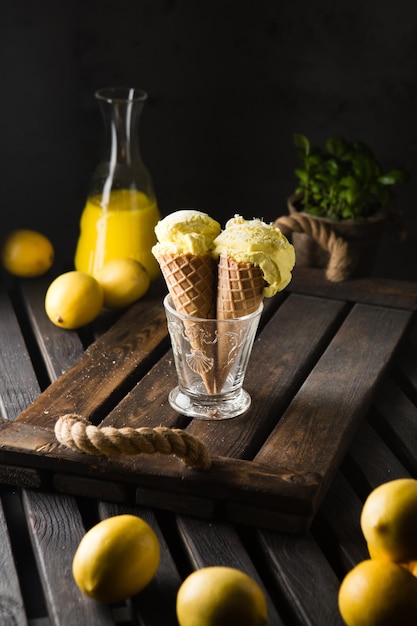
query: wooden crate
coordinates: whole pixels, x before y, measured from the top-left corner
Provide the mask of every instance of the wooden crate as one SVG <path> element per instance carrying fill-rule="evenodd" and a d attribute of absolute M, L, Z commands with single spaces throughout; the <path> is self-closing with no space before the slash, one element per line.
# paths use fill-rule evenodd
<path fill-rule="evenodd" d="M 307 531 L 357 428 L 362 421 L 398 345 L 408 328 L 417 299 L 413 286 L 397 294 L 395 282 L 349 281 L 341 286 L 324 282 L 319 274 L 300 271 L 287 291 L 267 302 L 244 385 L 252 397 L 252 406 L 245 415 L 222 422 L 191 420 L 175 413 L 167 403 L 168 392 L 177 382 L 167 331 L 160 285 L 118 319 L 104 316 L 94 328 L 95 337 L 73 367 L 67 370 L 11 421 L 3 420 L 0 425 L 0 482 L 124 503 L 134 503 L 172 511 L 295 533 Z M 175 456 L 149 455 L 114 457 L 94 456 L 72 451 L 58 444 L 54 435 L 55 420 L 66 413 L 77 413 L 99 426 L 155 427 L 160 425 L 186 430 L 205 444 L 212 458 L 212 468 L 205 470 L 189 469 Z M 65 348 L 71 344 L 71 333 L 54 327 L 45 316 L 40 284 L 26 283 L 22 299 L 46 364 L 51 342 Z M 83 336 L 87 344 L 93 337 Z"/>

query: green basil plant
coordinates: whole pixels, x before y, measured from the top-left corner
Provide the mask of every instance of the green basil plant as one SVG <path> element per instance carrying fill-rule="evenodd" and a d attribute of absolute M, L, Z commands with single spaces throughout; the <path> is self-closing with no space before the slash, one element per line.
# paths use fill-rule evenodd
<path fill-rule="evenodd" d="M 296 192 L 303 211 L 318 216 L 336 220 L 366 218 L 385 208 L 389 202 L 393 186 L 407 181 L 407 174 L 402 170 L 383 171 L 372 151 L 366 144 L 358 141 L 350 142 L 339 136 L 329 137 L 325 143 L 325 149 L 313 146 L 305 135 L 297 133 L 294 136 L 294 144 L 299 150 L 301 166 L 294 171 L 298 181 Z"/>

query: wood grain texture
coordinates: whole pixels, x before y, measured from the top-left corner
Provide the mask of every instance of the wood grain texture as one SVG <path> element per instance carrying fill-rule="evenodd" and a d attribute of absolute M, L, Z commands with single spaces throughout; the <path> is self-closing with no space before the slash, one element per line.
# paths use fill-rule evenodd
<path fill-rule="evenodd" d="M 104 613 L 102 608 L 95 605 L 85 598 L 81 597 L 79 591 L 75 588 L 71 571 L 74 543 L 80 534 L 71 535 L 69 531 L 68 520 L 75 519 L 80 523 L 81 519 L 75 500 L 67 498 L 65 507 L 61 509 L 57 497 L 31 489 L 21 491 L 25 507 L 27 528 L 30 535 L 36 560 L 42 573 L 41 580 L 43 590 L 50 613 L 54 618 L 54 623 L 58 626 L 63 626 L 69 623 L 72 613 L 68 612 L 68 607 L 73 607 L 79 624 L 100 623 L 106 624 L 106 620 L 100 621 Z M 0 377 L 0 396 L 5 407 L 8 403 L 3 399 L 9 396 L 8 380 L 12 380 L 14 400 L 6 417 L 13 419 L 16 414 L 38 397 L 40 390 L 31 362 L 18 321 L 11 308 L 5 293 L 2 292 L 5 300 L 0 310 L 8 312 L 6 316 L 0 319 L 0 333 L 3 342 L 8 337 L 14 341 L 13 351 L 14 357 L 7 362 L 8 378 Z M 55 534 L 53 528 L 47 528 L 52 516 L 59 531 Z M 13 568 L 10 568 L 11 581 L 13 579 Z M 7 352 L 0 351 L 2 357 L 6 356 Z M 106 617 L 108 625 L 114 623 Z M 67 600 L 61 605 L 62 596 Z M 52 500 L 55 505 L 49 510 Z M 66 542 L 71 545 L 65 550 Z"/>
<path fill-rule="evenodd" d="M 296 536 L 260 531 L 260 543 L 269 561 L 273 563 L 273 576 L 277 584 L 284 592 L 286 608 L 289 615 L 288 623 L 306 626 L 342 626 L 343 622 L 337 607 L 337 594 L 340 584 L 338 579 L 314 539 L 307 533 L 301 536 Z"/>
<path fill-rule="evenodd" d="M 288 287 L 290 291 L 323 297 L 345 300 L 350 302 L 367 303 L 387 307 L 400 308 L 413 311 L 417 309 L 417 283 L 413 281 L 400 281 L 374 277 L 348 280 L 343 282 L 336 283 L 325 280 L 323 270 L 300 267 L 296 267 L 294 272 L 293 279 Z"/>
<path fill-rule="evenodd" d="M 261 462 L 283 465 L 294 468 L 314 469 L 323 476 L 331 474 L 340 462 L 350 441 L 352 432 L 368 409 L 375 389 L 381 379 L 394 352 L 406 329 L 410 316 L 408 312 L 361 305 L 356 305 L 351 312 L 305 382 L 262 449 L 255 459 Z"/>
<path fill-rule="evenodd" d="M 320 295 L 318 287 L 315 294 L 289 292 L 270 302 L 255 348 L 253 365 L 246 386 L 257 400 L 251 410 L 254 424 L 238 419 L 229 425 L 197 423 L 175 414 L 167 404 L 167 391 L 176 381 L 169 344 L 163 340 L 142 366 L 138 367 L 126 388 L 121 383 L 111 403 L 102 403 L 95 416 L 107 424 L 159 425 L 163 420 L 189 430 L 200 429 L 214 453 L 213 477 L 186 470 L 175 458 L 141 457 L 134 460 L 95 458 L 65 450 L 50 439 L 53 421 L 0 421 L 0 481 L 32 481 L 34 489 L 23 491 L 25 524 L 30 534 L 51 622 L 63 626 L 75 616 L 78 623 L 115 624 L 115 613 L 83 597 L 75 587 L 70 572 L 73 553 L 78 541 L 87 528 L 104 517 L 129 511 L 145 518 L 157 532 L 162 548 L 161 567 L 148 589 L 123 607 L 125 622 L 147 626 L 174 625 L 175 594 L 183 577 L 199 566 L 222 563 L 240 567 L 258 579 L 266 593 L 271 616 L 267 626 L 320 626 L 340 623 L 336 604 L 339 578 L 367 552 L 358 522 L 361 504 L 371 488 L 388 479 L 417 473 L 411 461 L 414 448 L 416 385 L 415 328 L 410 335 L 408 307 L 385 307 L 371 300 L 358 306 L 348 299 Z M 320 383 L 340 386 L 329 390 L 331 405 L 339 393 L 344 427 L 351 409 L 359 409 L 357 420 L 347 435 L 348 453 L 337 461 L 332 480 L 322 494 L 323 474 L 287 467 L 288 453 L 278 449 L 265 462 L 256 457 L 267 438 L 281 422 L 281 428 L 297 402 L 304 402 L 309 385 L 319 399 L 324 392 Z M 83 358 L 86 335 L 59 330 L 45 319 L 42 300 L 32 282 L 22 288 L 22 303 L 28 314 L 18 320 L 5 292 L 4 327 L 0 319 L 0 334 L 12 355 L 12 336 L 16 352 L 28 355 L 37 343 L 51 382 Z M 21 370 L 16 355 L 9 373 L 0 379 L 0 399 L 14 396 L 20 411 L 26 411 L 28 397 L 34 407 L 40 388 L 31 358 Z M 326 439 L 325 428 L 317 428 L 318 441 L 324 443 L 320 464 L 338 458 L 337 445 Z M 0 558 L 12 572 L 7 543 L 10 539 L 0 511 L 0 535 L 5 542 Z M 105 324 L 115 325 L 119 321 L 105 319 L 88 333 L 92 341 L 96 337 L 105 345 Z M 23 603 L 18 586 L 5 580 L 5 601 L 11 590 L 15 609 Z M 306 425 L 310 428 L 318 418 L 313 407 Z M 327 436 L 338 424 L 326 417 Z M 371 409 L 360 416 L 361 396 Z M 349 376 L 344 376 L 341 361 L 346 364 Z M 257 403 L 264 402 L 267 418 Z M 366 384 L 375 381 L 367 393 Z M 102 501 L 109 495 L 113 503 Z M 318 501 L 325 496 L 317 513 Z"/>
<path fill-rule="evenodd" d="M 159 298 L 150 297 L 133 306 L 91 344 L 76 361 L 10 424 L 0 424 L 2 439 L 0 462 L 21 468 L 35 467 L 56 489 L 70 493 L 145 504 L 172 510 L 177 501 L 177 511 L 220 511 L 228 519 L 300 532 L 308 527 L 360 421 L 366 413 L 376 388 L 410 320 L 411 312 L 363 304 L 349 305 L 340 300 L 291 294 L 276 307 L 269 307 L 267 324 L 263 324 L 253 350 L 246 386 L 252 396 L 252 408 L 240 418 L 225 422 L 190 421 L 174 413 L 167 403 L 167 394 L 176 379 L 171 352 L 159 354 L 167 339 L 164 312 Z M 177 460 L 154 455 L 152 459 L 141 457 L 93 458 L 57 446 L 52 431 L 56 417 L 73 411 L 103 425 L 140 427 L 165 425 L 185 428 L 205 443 L 213 457 L 212 469 L 204 472 L 184 470 Z M 40 326 L 39 295 L 30 300 L 32 324 L 35 329 Z M 179 498 L 168 497 L 168 490 Z M 132 485 L 138 489 L 133 497 Z"/>
<path fill-rule="evenodd" d="M 2 507 L 0 507 L 0 566 L 2 574 L 0 577 L 0 624 L 11 625 L 18 624 L 24 626 L 27 624 L 27 619 L 23 599 L 21 593 L 18 576 L 17 574 L 6 522 Z"/>
<path fill-rule="evenodd" d="M 0 343 L 1 347 L 0 354 L 1 387 L 0 389 L 1 399 L 0 407 L 3 417 L 12 420 L 38 396 L 40 391 L 37 379 L 34 375 L 30 356 L 28 351 L 12 306 L 10 300 L 7 295 L 4 286 L 0 285 Z"/>
<path fill-rule="evenodd" d="M 52 623 L 61 624 L 92 624 L 97 623 L 104 626 L 111 626 L 114 622 L 109 608 L 93 601 L 79 592 L 72 575 L 72 560 L 79 543 L 85 532 L 81 516 L 74 500 L 68 496 L 64 497 L 49 493 L 24 492 L 23 498 L 35 553 L 44 583 L 44 591 Z"/>
<path fill-rule="evenodd" d="M 160 303 L 149 301 L 147 306 L 135 305 L 106 333 L 105 339 L 99 339 L 88 347 L 81 357 L 59 378 L 59 382 L 52 383 L 36 400 L 37 421 L 39 425 L 49 426 L 53 418 L 66 413 L 79 413 L 92 420 L 102 406 L 111 406 L 114 397 L 118 397 L 134 383 L 135 376 L 142 367 L 142 374 L 153 351 L 158 349 L 162 340 L 166 338 L 166 326 L 165 319 Z M 18 421 L 32 421 L 33 405 L 18 415 Z"/>

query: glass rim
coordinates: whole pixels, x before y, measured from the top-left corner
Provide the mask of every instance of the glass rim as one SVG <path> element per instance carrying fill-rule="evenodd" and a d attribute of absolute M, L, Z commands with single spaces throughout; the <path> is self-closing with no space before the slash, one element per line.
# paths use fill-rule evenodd
<path fill-rule="evenodd" d="M 258 316 L 262 313 L 264 306 L 262 301 L 259 306 L 256 310 L 249 314 L 241 317 L 235 318 L 224 319 L 212 318 L 201 318 L 193 316 L 178 312 L 175 308 L 172 302 L 172 296 L 168 293 L 164 298 L 163 303 L 166 310 L 184 320 L 196 322 L 215 322 L 228 323 L 232 324 L 238 321 L 247 321 Z"/>
<path fill-rule="evenodd" d="M 116 101 L 121 102 L 144 102 L 148 97 L 147 91 L 134 87 L 125 87 L 105 87 L 96 90 L 94 95 L 99 100 L 103 100 L 107 102 L 112 102 Z"/>

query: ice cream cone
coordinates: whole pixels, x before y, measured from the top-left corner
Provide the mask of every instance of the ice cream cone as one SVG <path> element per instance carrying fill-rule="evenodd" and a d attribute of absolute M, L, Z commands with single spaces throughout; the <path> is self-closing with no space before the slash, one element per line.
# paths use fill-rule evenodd
<path fill-rule="evenodd" d="M 219 255 L 218 274 L 217 297 L 217 311 L 216 316 L 218 320 L 231 319 L 245 316 L 257 310 L 263 299 L 263 294 L 265 286 L 265 282 L 262 271 L 259 266 L 246 262 L 239 262 L 228 256 L 223 254 Z"/>
<path fill-rule="evenodd" d="M 228 331 L 228 324 L 220 321 L 243 317 L 256 311 L 262 302 L 265 283 L 261 269 L 252 263 L 240 262 L 222 253 L 219 257 L 218 271 L 217 302 L 216 316 L 218 320 L 218 333 L 217 364 L 215 380 L 215 393 L 220 393 L 233 366 L 235 355 L 238 349 L 241 339 Z"/>
<path fill-rule="evenodd" d="M 242 318 L 258 310 L 263 297 L 270 297 L 288 285 L 295 259 L 293 247 L 279 230 L 259 219 L 247 220 L 237 215 L 226 223 L 226 228 L 222 232 L 220 224 L 204 213 L 191 209 L 182 209 L 167 216 L 155 226 L 158 242 L 152 249 L 153 255 L 157 258 L 177 312 L 188 316 L 181 337 L 190 342 L 190 354 L 185 357 L 189 367 L 188 374 L 192 378 L 190 372 L 197 372 L 201 377 L 209 394 L 218 394 L 229 391 L 226 382 L 237 363 L 236 356 L 244 342 L 245 322 L 232 325 L 239 326 L 239 331 L 232 330 L 229 320 Z M 201 323 L 191 320 L 197 318 L 213 320 L 212 328 L 203 330 Z M 248 320 L 248 327 L 255 328 Z"/>
<path fill-rule="evenodd" d="M 216 266 L 214 259 L 209 255 L 199 255 L 185 254 L 181 255 L 166 254 L 158 255 L 157 259 L 164 277 L 175 308 L 177 312 L 191 317 L 206 319 L 213 319 L 215 315 L 215 302 Z M 200 375 L 209 394 L 214 393 L 214 346 L 212 342 L 207 342 L 201 332 L 199 323 L 188 320 L 184 323 L 187 336 L 190 342 L 191 352 L 187 361 L 190 368 Z"/>
<path fill-rule="evenodd" d="M 181 255 L 165 254 L 157 257 L 163 275 L 177 312 L 193 317 L 199 317 L 205 319 L 215 318 L 215 292 L 216 270 L 215 262 L 211 255 L 199 255 L 185 254 Z"/>

